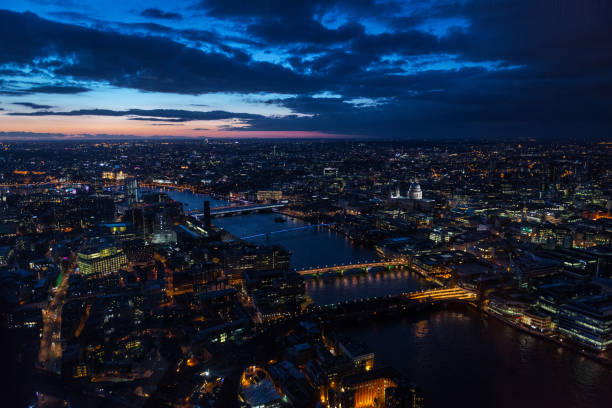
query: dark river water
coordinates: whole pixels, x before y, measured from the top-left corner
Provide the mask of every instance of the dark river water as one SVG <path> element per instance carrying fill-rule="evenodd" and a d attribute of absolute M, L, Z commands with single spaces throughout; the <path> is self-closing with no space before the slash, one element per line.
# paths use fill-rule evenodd
<path fill-rule="evenodd" d="M 423 389 L 427 407 L 612 407 L 612 370 L 572 351 L 514 329 L 466 306 L 451 310 L 442 310 L 391 322 L 373 322 L 341 329 L 353 338 L 363 341 L 375 351 L 375 365 L 381 366 L 390 365 L 402 372 L 407 378 Z"/>
<path fill-rule="evenodd" d="M 276 214 L 267 213 L 213 219 L 214 224 L 227 230 L 235 236 L 244 237 L 262 233 L 271 233 L 268 239 L 265 235 L 248 239 L 249 242 L 264 244 L 280 244 L 292 252 L 292 266 L 297 269 L 345 263 L 354 263 L 375 260 L 376 256 L 373 250 L 354 246 L 349 239 L 324 227 L 308 228 L 304 222 L 284 216 L 285 222 L 275 222 Z M 339 278 L 327 278 L 307 281 L 307 293 L 316 304 L 327 304 L 347 300 L 407 292 L 417 290 L 423 285 L 422 280 L 415 274 L 405 270 L 398 270 L 390 272 L 380 271 L 350 275 Z M 285 231 L 278 233 L 270 232 Z"/>
<path fill-rule="evenodd" d="M 401 371 L 410 380 L 423 389 L 428 407 L 612 407 L 612 370 L 572 351 L 516 330 L 467 307 L 457 307 L 396 320 L 362 323 L 338 329 L 368 344 L 375 352 L 377 366 L 390 365 Z M 377 258 L 372 250 L 353 246 L 346 237 L 323 228 L 314 229 L 304 228 L 270 235 L 268 240 L 263 236 L 251 238 L 251 242 L 266 244 L 281 244 L 292 252 L 292 266 L 298 268 L 369 260 Z M 315 303 L 324 304 L 350 299 L 384 295 L 416 290 L 425 284 L 418 277 L 407 271 L 398 270 L 393 272 L 380 272 L 308 281 L 307 286 L 308 293 Z M 213 223 L 240 237 L 301 227 L 305 225 L 302 221 L 287 218 L 283 223 L 275 222 L 275 215 L 269 213 L 213 219 Z M 193 205 L 203 199 L 198 196 Z"/>
<path fill-rule="evenodd" d="M 204 201 L 207 200 L 211 202 L 211 208 L 228 205 L 228 201 L 215 199 L 203 194 L 192 193 L 188 191 L 177 191 L 170 189 L 161 189 L 159 188 L 152 191 L 166 193 L 171 198 L 176 201 L 182 202 L 184 211 L 197 210 L 203 209 Z M 140 189 L 140 195 L 145 194 L 151 190 Z"/>

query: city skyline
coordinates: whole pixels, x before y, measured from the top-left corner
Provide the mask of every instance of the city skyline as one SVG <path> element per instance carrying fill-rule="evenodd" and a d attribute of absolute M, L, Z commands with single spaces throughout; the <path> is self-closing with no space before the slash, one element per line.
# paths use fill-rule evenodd
<path fill-rule="evenodd" d="M 121 407 L 412 408 L 460 406 L 483 407 L 608 407 L 612 398 L 612 142 L 440 142 L 293 140 L 180 140 L 167 141 L 51 142 L 1 142 L 0 161 L 0 363 L 11 376 L 4 384 L 6 406 L 35 406 L 39 408 L 115 406 Z"/>
<path fill-rule="evenodd" d="M 510 138 L 543 138 L 606 139 L 611 129 L 605 92 L 612 88 L 612 32 L 610 3 L 604 1 L 582 2 L 544 1 L 526 3 L 510 1 L 359 1 L 264 2 L 216 1 L 146 2 L 85 2 L 32 0 L 4 2 L 0 11 L 0 67 L 0 139 L 113 139 L 134 137 L 327 138 L 442 139 L 474 138 L 493 141 Z"/>

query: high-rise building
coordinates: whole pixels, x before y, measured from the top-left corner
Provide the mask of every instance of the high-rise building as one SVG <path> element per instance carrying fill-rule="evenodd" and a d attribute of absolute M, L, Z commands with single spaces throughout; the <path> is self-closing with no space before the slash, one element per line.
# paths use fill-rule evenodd
<path fill-rule="evenodd" d="M 177 242 L 177 237 L 175 231 L 173 231 L 171 223 L 167 216 L 163 212 L 159 212 L 155 214 L 154 221 L 154 231 L 152 241 L 155 244 L 169 244 Z"/>
<path fill-rule="evenodd" d="M 211 218 L 210 201 L 206 200 L 205 202 L 204 200 L 204 217 L 205 227 L 209 229 L 210 227 L 211 229 Z"/>
<path fill-rule="evenodd" d="M 129 178 L 125 184 L 125 192 L 127 203 L 130 207 L 134 205 L 138 202 L 138 184 L 136 179 L 134 178 Z"/>

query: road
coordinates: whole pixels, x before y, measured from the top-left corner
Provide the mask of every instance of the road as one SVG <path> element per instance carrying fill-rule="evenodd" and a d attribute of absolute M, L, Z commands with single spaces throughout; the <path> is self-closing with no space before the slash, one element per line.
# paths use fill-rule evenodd
<path fill-rule="evenodd" d="M 62 308 L 65 302 L 69 285 L 68 283 L 70 275 L 75 271 L 75 257 L 73 253 L 70 263 L 67 267 L 62 268 L 61 280 L 48 304 L 47 308 L 42 310 L 43 330 L 40 344 L 39 359 L 39 365 L 41 369 L 54 372 L 60 375 L 61 367 L 62 348 L 61 343 L 61 322 Z"/>

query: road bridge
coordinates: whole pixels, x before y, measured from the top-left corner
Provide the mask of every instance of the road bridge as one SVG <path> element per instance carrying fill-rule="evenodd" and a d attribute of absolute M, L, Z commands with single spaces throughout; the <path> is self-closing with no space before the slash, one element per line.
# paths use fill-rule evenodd
<path fill-rule="evenodd" d="M 351 300 L 324 305 L 310 305 L 300 313 L 287 315 L 263 322 L 263 326 L 268 326 L 285 323 L 292 320 L 317 319 L 328 324 L 346 321 L 353 322 L 357 320 L 376 318 L 387 318 L 426 310 L 433 306 L 449 304 L 473 304 L 477 299 L 477 294 L 460 287 L 445 287 L 392 295 Z"/>
<path fill-rule="evenodd" d="M 284 207 L 286 205 L 281 203 L 282 204 L 257 204 L 239 205 L 229 206 L 215 207 L 211 208 L 211 217 L 216 217 L 221 216 L 242 214 L 276 209 Z M 201 210 L 196 210 L 188 211 L 187 213 L 192 216 L 199 218 L 204 216 L 204 212 L 200 209 Z"/>
<path fill-rule="evenodd" d="M 297 270 L 295 271 L 303 276 L 313 275 L 317 276 L 327 272 L 340 272 L 353 269 L 366 269 L 376 267 L 389 267 L 402 266 L 406 264 L 406 262 L 402 260 L 375 260 L 373 261 L 368 261 L 349 264 L 343 264 L 319 266 L 307 269 Z"/>
<path fill-rule="evenodd" d="M 460 287 L 456 286 L 454 287 L 445 287 L 432 289 L 409 293 L 404 295 L 406 299 L 415 301 L 424 302 L 451 300 L 464 300 L 468 301 L 472 300 L 476 300 L 477 296 L 476 293 Z"/>

